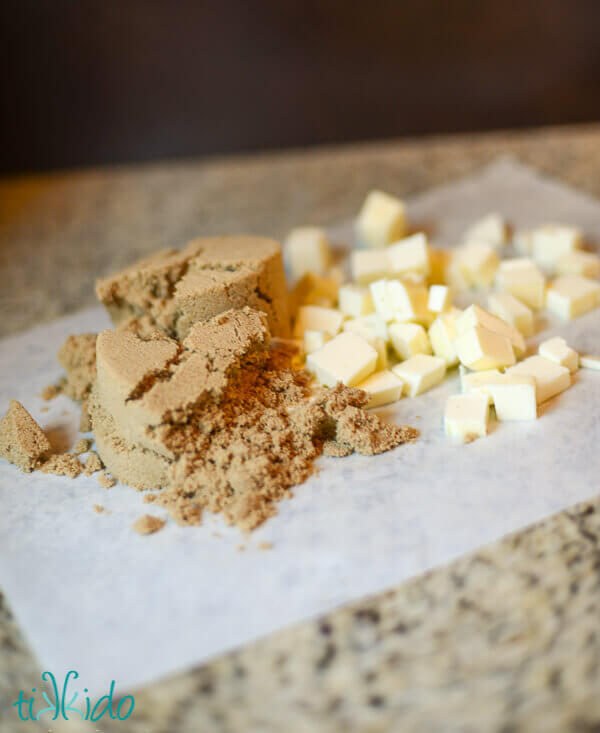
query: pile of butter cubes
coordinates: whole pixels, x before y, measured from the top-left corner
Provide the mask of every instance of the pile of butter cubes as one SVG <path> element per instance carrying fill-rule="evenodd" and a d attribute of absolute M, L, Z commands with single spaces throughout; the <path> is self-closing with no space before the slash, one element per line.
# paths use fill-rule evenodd
<path fill-rule="evenodd" d="M 291 231 L 283 248 L 287 266 L 296 282 L 291 298 L 295 337 L 302 345 L 307 367 L 322 385 L 333 386 L 339 382 L 365 390 L 371 396 L 367 407 L 377 407 L 423 393 L 443 381 L 449 369 L 460 368 L 462 393 L 448 398 L 444 418 L 446 434 L 468 441 L 487 434 L 491 407 L 499 421 L 537 419 L 538 405 L 571 386 L 571 374 L 581 366 L 600 370 L 600 357 L 580 356 L 559 337 L 541 343 L 538 354 L 526 357 L 526 339 L 536 332 L 536 312 L 544 308 L 565 321 L 600 306 L 600 256 L 584 250 L 582 233 L 575 227 L 553 224 L 511 234 L 502 216 L 492 213 L 481 219 L 464 233 L 462 245 L 447 249 L 432 247 L 423 231 L 408 235 L 405 206 L 399 198 L 374 190 L 367 197 L 354 224 L 359 247 L 350 254 L 351 283 L 346 281 L 343 268 L 334 262 L 330 243 L 323 229 L 311 226 Z M 484 291 L 487 295 L 487 310 L 474 303 L 462 311 L 453 304 L 454 294 Z M 520 256 L 501 257 L 506 251 Z"/>

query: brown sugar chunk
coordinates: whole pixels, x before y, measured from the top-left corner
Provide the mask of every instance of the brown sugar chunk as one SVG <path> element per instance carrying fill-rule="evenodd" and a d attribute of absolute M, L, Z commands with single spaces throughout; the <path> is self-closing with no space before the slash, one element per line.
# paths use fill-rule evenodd
<path fill-rule="evenodd" d="M 162 519 L 149 515 L 144 515 L 135 521 L 132 525 L 133 530 L 139 534 L 146 535 L 155 533 L 163 528 L 166 522 Z"/>
<path fill-rule="evenodd" d="M 70 478 L 76 478 L 83 472 L 83 467 L 76 454 L 56 454 L 52 455 L 41 465 L 39 470 L 43 473 L 61 476 L 66 476 Z"/>
<path fill-rule="evenodd" d="M 67 377 L 62 389 L 67 396 L 76 401 L 82 401 L 89 393 L 96 376 L 96 333 L 84 333 L 69 336 L 58 352 L 58 360 L 67 373 Z"/>
<path fill-rule="evenodd" d="M 116 326 L 137 329 L 144 335 L 148 328 L 158 328 L 181 340 L 185 338 L 195 323 L 208 320 L 222 312 L 247 306 L 266 314 L 272 335 L 285 337 L 289 335 L 289 321 L 286 284 L 280 245 L 273 240 L 261 237 L 231 236 L 195 239 L 181 251 L 165 250 L 135 263 L 119 273 L 96 282 L 96 296 L 106 307 Z"/>
<path fill-rule="evenodd" d="M 73 448 L 73 454 L 79 455 L 88 452 L 91 446 L 92 441 L 88 439 L 81 439 L 76 442 Z"/>
<path fill-rule="evenodd" d="M 62 385 L 56 384 L 49 384 L 42 389 L 41 396 L 44 401 L 50 401 L 57 397 L 62 391 Z"/>
<path fill-rule="evenodd" d="M 86 476 L 90 476 L 94 473 L 101 470 L 104 466 L 98 454 L 94 451 L 90 451 L 84 465 L 84 473 Z"/>
<path fill-rule="evenodd" d="M 39 425 L 31 416 L 21 403 L 16 400 L 11 400 L 7 412 L 0 422 L 0 455 L 26 472 L 36 469 L 51 452 L 51 446 L 46 436 Z"/>
<path fill-rule="evenodd" d="M 103 470 L 98 473 L 97 479 L 100 486 L 106 489 L 112 488 L 116 483 L 114 479 L 110 476 L 109 476 L 107 472 Z"/>

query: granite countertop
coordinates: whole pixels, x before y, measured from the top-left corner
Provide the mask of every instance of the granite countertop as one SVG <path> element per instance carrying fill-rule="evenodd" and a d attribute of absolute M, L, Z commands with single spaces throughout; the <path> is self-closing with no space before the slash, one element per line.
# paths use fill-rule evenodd
<path fill-rule="evenodd" d="M 600 731 L 600 497 L 383 593 L 275 634 L 196 669 L 136 691 L 136 713 L 127 723 L 102 720 L 102 731 L 163 731 L 167 733 L 206 731 L 470 731 L 574 731 L 589 733 Z M 242 231 L 281 237 L 289 227 L 303 223 L 329 224 L 353 216 L 367 190 L 376 186 L 405 196 L 471 172 L 504 152 L 600 197 L 600 126 L 379 143 L 228 159 L 117 168 L 0 180 L 0 267 L 3 274 L 1 336 L 93 303 L 93 280 L 160 246 L 182 244 L 193 235 Z M 33 723 L 17 723 L 11 705 L 19 691 L 38 685 L 40 672 L 0 592 L 0 731 L 37 730 Z M 66 730 L 98 730 L 67 725 Z"/>

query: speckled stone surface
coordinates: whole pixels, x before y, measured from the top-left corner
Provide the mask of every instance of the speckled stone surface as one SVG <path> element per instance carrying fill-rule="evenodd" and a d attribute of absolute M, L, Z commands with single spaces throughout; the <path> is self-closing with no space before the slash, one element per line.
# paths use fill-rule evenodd
<path fill-rule="evenodd" d="M 600 729 L 600 499 L 575 508 L 387 592 L 278 633 L 192 671 L 136 691 L 136 712 L 127 723 L 102 720 L 102 731 L 160 731 L 166 733 L 206 731 L 443 731 L 517 733 L 521 731 L 571 731 L 597 733 Z M 92 303 L 92 280 L 157 247 L 182 243 L 193 234 L 245 231 L 280 236 L 292 225 L 314 222 L 328 224 L 353 215 L 367 189 L 374 186 L 407 195 L 474 170 L 501 153 L 513 153 L 522 160 L 600 197 L 600 126 L 358 146 L 231 160 L 126 168 L 0 182 L 0 270 L 5 274 L 0 300 L 2 335 Z M 40 671 L 0 594 L 0 731 L 36 730 L 34 723 L 17 723 L 11 704 L 20 690 L 38 685 Z M 97 730 L 97 726 L 53 725 L 52 730 Z"/>

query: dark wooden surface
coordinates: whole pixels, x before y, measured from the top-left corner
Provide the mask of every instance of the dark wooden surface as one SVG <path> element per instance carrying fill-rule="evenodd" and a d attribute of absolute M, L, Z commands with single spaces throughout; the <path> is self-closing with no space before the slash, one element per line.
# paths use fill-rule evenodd
<path fill-rule="evenodd" d="M 371 0 L 367 4 L 345 0 L 223 0 L 219 3 L 190 0 L 5 0 L 0 3 L 0 92 L 2 96 L 0 170 L 5 172 L 195 155 L 405 135 L 596 120 L 600 118 L 600 2 L 591 0 Z"/>

